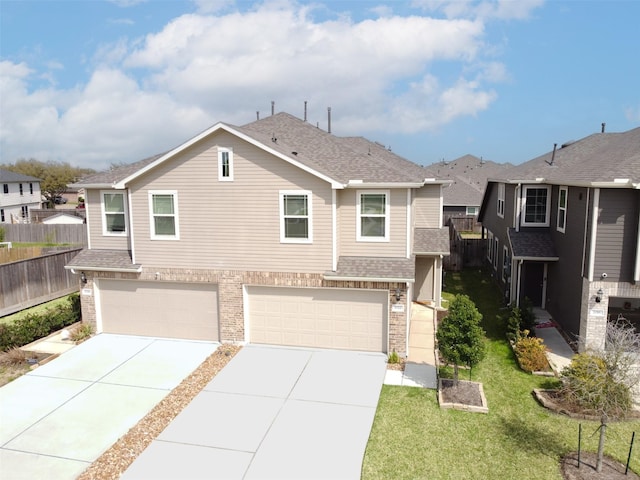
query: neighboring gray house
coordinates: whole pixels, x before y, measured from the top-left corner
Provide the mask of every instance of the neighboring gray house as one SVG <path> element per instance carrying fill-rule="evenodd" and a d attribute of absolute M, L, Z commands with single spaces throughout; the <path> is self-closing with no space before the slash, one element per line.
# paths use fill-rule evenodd
<path fill-rule="evenodd" d="M 30 176 L 12 172 L 7 170 L 0 169 L 0 184 L 3 188 L 0 192 L 0 223 L 30 223 L 30 213 L 31 209 L 37 209 L 41 207 L 41 202 L 40 179 Z"/>
<path fill-rule="evenodd" d="M 449 217 L 477 216 L 479 212 L 485 187 L 489 178 L 497 177 L 505 170 L 513 166 L 509 164 L 500 164 L 482 159 L 468 154 L 451 161 L 434 163 L 425 167 L 427 177 L 432 176 L 436 178 L 450 180 L 450 184 L 443 186 L 443 218 L 445 225 Z"/>
<path fill-rule="evenodd" d="M 104 173 L 89 176 L 73 187 L 84 187 L 89 246 L 65 267 L 81 275 L 83 319 L 103 332 L 222 341 L 350 349 L 408 354 L 408 337 L 412 299 L 439 305 L 441 294 L 442 258 L 449 253 L 448 232 L 442 225 L 442 181 L 425 180 L 424 169 L 363 138 L 339 138 L 284 112 L 239 127 L 220 122 L 169 152 Z"/>
<path fill-rule="evenodd" d="M 621 315 L 640 325 L 640 237 L 638 233 L 640 209 L 640 127 L 623 133 L 598 133 L 563 146 L 507 171 L 500 178 L 490 179 L 484 196 L 479 218 L 487 239 L 487 259 L 508 300 L 519 304 L 528 296 L 535 305 L 546 309 L 568 334 L 579 337 L 582 342 L 598 344 L 603 341 L 607 319 Z"/>

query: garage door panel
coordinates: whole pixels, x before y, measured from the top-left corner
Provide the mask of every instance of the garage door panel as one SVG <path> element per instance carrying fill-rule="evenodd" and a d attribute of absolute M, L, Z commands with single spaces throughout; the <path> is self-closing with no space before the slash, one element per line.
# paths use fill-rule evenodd
<path fill-rule="evenodd" d="M 98 293 L 100 297 L 100 315 L 103 332 L 112 333 L 215 341 L 219 340 L 218 329 L 217 286 L 210 284 L 191 284 L 168 282 L 152 282 L 125 280 L 99 279 L 98 284 Z"/>
<path fill-rule="evenodd" d="M 252 286 L 247 288 L 249 311 L 249 319 L 250 341 L 254 343 L 268 343 L 284 345 L 375 351 L 386 351 L 388 295 L 387 291 L 332 289 L 324 289 Z"/>

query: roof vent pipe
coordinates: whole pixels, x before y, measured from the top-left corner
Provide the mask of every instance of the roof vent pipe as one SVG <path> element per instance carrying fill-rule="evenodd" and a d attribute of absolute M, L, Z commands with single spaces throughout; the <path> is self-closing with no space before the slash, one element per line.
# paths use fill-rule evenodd
<path fill-rule="evenodd" d="M 328 107 L 328 133 L 331 133 L 331 107 Z"/>
<path fill-rule="evenodd" d="M 274 115 L 275 107 L 275 101 L 271 101 L 271 113 L 272 117 Z"/>
<path fill-rule="evenodd" d="M 605 129 L 606 123 L 603 122 L 601 125 L 601 133 L 605 133 Z"/>
<path fill-rule="evenodd" d="M 304 101 L 304 122 L 307 122 L 307 101 Z"/>
<path fill-rule="evenodd" d="M 557 143 L 554 143 L 554 145 L 551 160 L 549 164 L 552 166 L 553 166 L 555 157 L 555 155 L 557 147 Z"/>
<path fill-rule="evenodd" d="M 261 120 L 260 119 L 259 111 L 256 111 L 257 120 Z"/>

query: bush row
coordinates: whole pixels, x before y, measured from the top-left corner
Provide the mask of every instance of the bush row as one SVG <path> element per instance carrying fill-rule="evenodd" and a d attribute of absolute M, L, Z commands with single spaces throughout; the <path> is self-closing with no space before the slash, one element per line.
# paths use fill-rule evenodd
<path fill-rule="evenodd" d="M 20 347 L 27 344 L 74 323 L 81 319 L 80 304 L 80 298 L 78 293 L 69 296 L 69 304 L 49 309 L 42 313 L 38 314 L 28 314 L 12 323 L 8 324 L 0 324 L 0 350 L 5 351 L 14 347 Z"/>

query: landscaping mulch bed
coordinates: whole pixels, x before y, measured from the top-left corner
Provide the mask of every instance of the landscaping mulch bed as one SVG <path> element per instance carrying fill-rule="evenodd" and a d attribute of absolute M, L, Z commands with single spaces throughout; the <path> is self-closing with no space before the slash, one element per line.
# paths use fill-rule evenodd
<path fill-rule="evenodd" d="M 625 465 L 610 458 L 604 456 L 601 472 L 597 472 L 595 468 L 597 458 L 595 453 L 582 452 L 580 456 L 580 465 L 578 469 L 578 457 L 577 453 L 572 453 L 564 457 L 561 462 L 561 471 L 562 475 L 565 480 L 640 480 L 639 476 L 630 470 L 625 476 Z"/>
<path fill-rule="evenodd" d="M 567 415 L 571 418 L 594 421 L 600 421 L 600 416 L 594 412 L 585 411 L 582 407 L 568 402 L 561 396 L 558 390 L 534 389 L 533 394 L 537 401 L 546 408 L 556 413 Z M 640 419 L 640 411 L 636 410 L 626 413 L 625 418 L 630 419 Z M 611 419 L 616 415 L 610 415 Z"/>
<path fill-rule="evenodd" d="M 15 349 L 12 351 L 0 353 L 0 387 L 5 385 L 40 365 L 44 364 L 58 356 L 47 353 L 23 351 Z"/>
<path fill-rule="evenodd" d="M 440 389 L 441 397 L 445 403 L 462 404 L 472 406 L 481 407 L 483 406 L 482 397 L 478 383 L 459 380 L 457 387 L 453 379 L 441 379 Z"/>
<path fill-rule="evenodd" d="M 227 345 L 222 345 L 193 372 L 174 389 L 152 410 L 94 462 L 89 468 L 78 477 L 79 480 L 117 480 L 133 462 L 144 450 L 169 424 L 235 355 L 242 347 Z"/>

